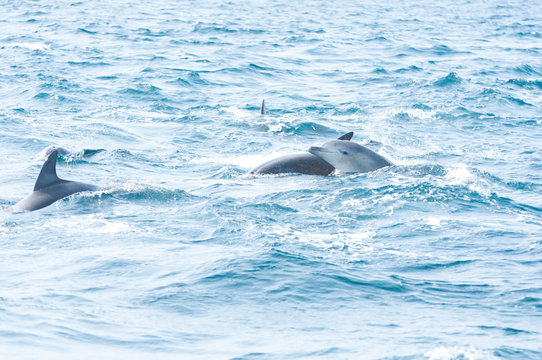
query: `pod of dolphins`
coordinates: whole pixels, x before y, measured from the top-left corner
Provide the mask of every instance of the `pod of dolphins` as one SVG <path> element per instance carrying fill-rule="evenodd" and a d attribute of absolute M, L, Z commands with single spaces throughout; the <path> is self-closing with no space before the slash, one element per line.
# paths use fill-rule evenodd
<path fill-rule="evenodd" d="M 258 175 L 294 173 L 325 176 L 337 171 L 342 173 L 363 172 L 370 172 L 386 166 L 392 165 L 392 163 L 377 153 L 359 144 L 350 141 L 353 135 L 352 131 L 334 140 L 327 142 L 321 146 L 311 146 L 307 152 L 282 156 L 264 163 L 251 170 L 249 174 Z M 61 179 L 56 174 L 56 162 L 59 150 L 55 149 L 48 156 L 39 174 L 32 193 L 11 208 L 13 212 L 32 211 L 43 208 L 63 198 L 78 192 L 99 190 L 96 186 L 79 182 Z M 260 114 L 265 114 L 265 106 L 263 101 Z"/>

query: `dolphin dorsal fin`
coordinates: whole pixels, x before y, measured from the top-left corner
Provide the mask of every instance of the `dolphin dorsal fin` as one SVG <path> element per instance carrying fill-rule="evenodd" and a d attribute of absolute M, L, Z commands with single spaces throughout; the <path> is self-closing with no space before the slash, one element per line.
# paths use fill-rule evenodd
<path fill-rule="evenodd" d="M 351 137 L 352 139 L 354 133 L 352 132 L 348 132 L 350 133 L 347 133 L 338 138 L 338 140 L 347 140 L 347 141 L 351 140 Z"/>
<path fill-rule="evenodd" d="M 261 115 L 265 115 L 265 100 L 262 100 L 261 108 L 260 109 L 260 113 Z"/>
<path fill-rule="evenodd" d="M 58 150 L 53 150 L 49 155 L 49 156 L 42 167 L 39 175 L 37 179 L 34 187 L 34 191 L 39 190 L 58 182 L 62 180 L 58 177 L 56 173 L 56 163 L 58 152 Z"/>

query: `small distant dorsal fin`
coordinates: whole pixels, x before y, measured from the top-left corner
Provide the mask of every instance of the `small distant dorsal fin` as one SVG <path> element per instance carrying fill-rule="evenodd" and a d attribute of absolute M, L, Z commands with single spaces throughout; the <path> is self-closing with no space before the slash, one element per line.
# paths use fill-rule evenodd
<path fill-rule="evenodd" d="M 56 163 L 58 152 L 58 150 L 53 150 L 49 155 L 43 166 L 37 179 L 35 184 L 34 191 L 39 190 L 58 182 L 62 180 L 58 177 L 56 173 Z"/>
<path fill-rule="evenodd" d="M 265 100 L 262 100 L 261 108 L 260 109 L 260 113 L 261 115 L 265 115 Z"/>
<path fill-rule="evenodd" d="M 347 141 L 351 140 L 351 137 L 352 139 L 354 133 L 352 132 L 348 132 L 350 133 L 347 133 L 338 138 L 338 140 L 347 140 Z"/>

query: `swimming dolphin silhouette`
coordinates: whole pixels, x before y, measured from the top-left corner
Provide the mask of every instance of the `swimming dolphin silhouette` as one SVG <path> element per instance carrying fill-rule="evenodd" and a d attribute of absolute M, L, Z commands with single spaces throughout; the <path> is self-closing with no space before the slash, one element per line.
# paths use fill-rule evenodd
<path fill-rule="evenodd" d="M 96 186 L 88 184 L 72 181 L 60 179 L 56 173 L 56 162 L 58 154 L 58 149 L 56 149 L 49 154 L 47 159 L 44 164 L 36 181 L 33 192 L 29 196 L 22 200 L 12 207 L 12 211 L 18 212 L 21 211 L 34 211 L 45 207 L 53 203 L 58 200 L 78 192 L 87 191 L 94 191 L 98 189 Z"/>
<path fill-rule="evenodd" d="M 392 163 L 382 156 L 371 150 L 357 143 L 349 141 L 353 134 L 351 132 L 350 138 L 346 139 L 342 137 L 336 140 L 329 141 L 320 147 L 313 146 L 308 149 L 310 153 L 326 161 L 330 164 L 337 170 L 344 173 L 355 172 L 368 172 L 376 170 L 383 167 L 392 165 Z"/>
<path fill-rule="evenodd" d="M 258 166 L 250 171 L 251 174 L 259 174 L 263 175 L 268 174 L 297 173 L 312 175 L 329 175 L 335 170 L 333 166 L 319 157 L 308 153 L 296 154 L 286 155 L 266 162 Z"/>
<path fill-rule="evenodd" d="M 348 160 L 348 155 L 345 159 L 338 157 L 328 156 L 326 152 L 325 157 L 315 153 L 314 152 L 286 155 L 266 162 L 258 166 L 250 171 L 251 174 L 270 174 L 293 173 L 298 173 L 310 175 L 328 175 L 336 170 L 345 171 L 342 163 Z M 364 147 L 350 141 L 353 135 L 353 131 L 343 135 L 336 140 L 331 141 L 319 147 L 311 147 L 312 150 L 321 149 L 320 153 L 323 153 L 329 146 L 329 152 L 334 148 L 338 148 L 338 144 L 342 144 L 346 147 L 350 147 L 354 144 L 354 148 L 351 152 L 352 162 L 359 156 L 360 150 L 356 147 L 361 147 L 363 151 L 370 152 L 368 157 L 380 157 L 386 161 L 388 166 L 392 164 L 379 155 Z M 363 170 L 354 170 L 358 172 Z"/>

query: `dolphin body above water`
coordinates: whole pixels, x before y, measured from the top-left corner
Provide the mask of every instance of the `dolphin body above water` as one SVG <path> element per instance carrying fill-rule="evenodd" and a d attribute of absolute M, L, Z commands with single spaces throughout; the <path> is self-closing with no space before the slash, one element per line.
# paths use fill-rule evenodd
<path fill-rule="evenodd" d="M 361 145 L 350 141 L 353 135 L 352 131 L 334 140 L 330 141 L 319 147 L 310 147 L 308 153 L 288 155 L 277 158 L 260 165 L 250 171 L 251 174 L 265 175 L 269 174 L 298 173 L 310 175 L 328 175 L 337 170 L 341 172 L 366 172 L 375 170 L 382 167 L 391 165 L 393 164 L 377 153 Z"/>
<path fill-rule="evenodd" d="M 260 165 L 250 171 L 251 174 L 272 175 L 286 173 L 298 173 L 310 175 L 330 175 L 335 169 L 332 165 L 319 157 L 308 153 L 287 155 L 271 160 Z"/>
<path fill-rule="evenodd" d="M 328 162 L 337 170 L 343 173 L 362 172 L 368 172 L 376 170 L 380 168 L 392 165 L 392 163 L 382 156 L 375 152 L 357 143 L 349 141 L 354 133 L 349 133 L 338 139 L 330 141 L 319 147 L 313 146 L 308 149 L 310 153 Z M 347 135 L 349 135 L 349 139 L 342 139 Z"/>
<path fill-rule="evenodd" d="M 63 198 L 75 193 L 86 191 L 93 191 L 98 190 L 98 186 L 72 181 L 60 179 L 56 173 L 56 162 L 58 154 L 58 149 L 56 149 L 49 154 L 42 168 L 35 184 L 33 192 L 27 197 L 16 204 L 12 207 L 12 211 L 16 212 L 25 211 L 34 211 L 45 207 Z"/>

